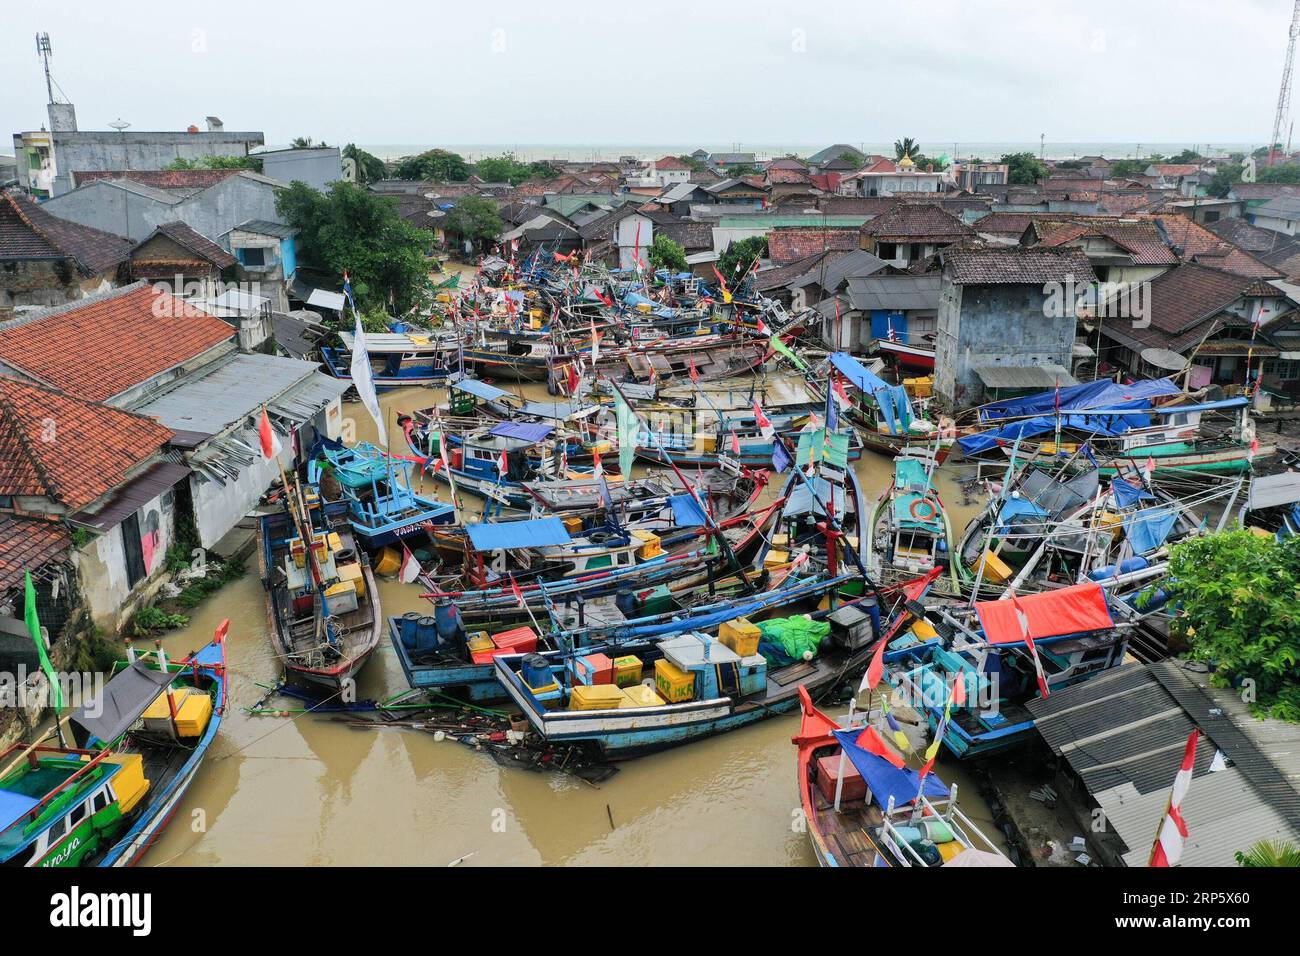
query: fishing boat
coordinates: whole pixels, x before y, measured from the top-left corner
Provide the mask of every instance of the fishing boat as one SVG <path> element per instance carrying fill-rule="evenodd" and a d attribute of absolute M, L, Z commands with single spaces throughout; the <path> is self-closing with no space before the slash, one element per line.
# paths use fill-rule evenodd
<path fill-rule="evenodd" d="M 366 351 L 369 357 L 374 385 L 378 389 L 441 383 L 449 376 L 461 372 L 460 341 L 458 336 L 441 333 L 410 332 L 369 333 L 365 335 Z M 342 347 L 321 346 L 321 356 L 330 374 L 344 381 L 352 381 L 351 367 L 355 333 L 341 330 L 338 334 Z"/>
<path fill-rule="evenodd" d="M 869 725 L 844 728 L 816 707 L 806 689 L 800 687 L 801 725 L 792 741 L 797 747 L 797 781 L 811 844 L 820 864 L 827 867 L 1013 866 L 998 846 L 956 806 L 957 785 L 946 785 L 935 773 L 921 775 L 906 766 L 903 756 Z"/>
<path fill-rule="evenodd" d="M 384 624 L 379 597 L 367 554 L 357 548 L 347 502 L 322 502 L 316 489 L 308 487 L 301 496 L 292 490 L 286 497 L 286 510 L 260 516 L 258 523 L 259 569 L 266 595 L 267 628 L 275 651 L 284 667 L 288 685 L 306 693 L 336 695 L 350 687 L 381 639 Z"/>
<path fill-rule="evenodd" d="M 957 557 L 956 542 L 950 519 L 932 482 L 937 463 L 933 454 L 922 448 L 911 448 L 894 459 L 894 479 L 878 500 L 866 525 L 867 540 L 865 553 L 868 571 L 879 580 L 890 581 L 900 576 L 912 577 L 938 567 L 945 568 L 954 590 L 958 590 L 965 571 Z"/>
<path fill-rule="evenodd" d="M 228 623 L 224 621 L 212 643 L 180 661 L 169 661 L 161 651 L 119 662 L 101 694 L 68 717 L 76 747 L 13 744 L 0 757 L 0 865 L 41 867 L 126 866 L 137 863 L 168 824 L 196 775 L 218 732 L 227 702 L 225 638 Z"/>
<path fill-rule="evenodd" d="M 957 439 L 956 432 L 943 429 L 918 414 L 904 385 L 891 385 L 847 353 L 835 352 L 829 358 L 829 366 L 835 372 L 830 388 L 841 389 L 849 401 L 844 415 L 858 428 L 864 447 L 892 457 L 912 447 L 931 448 L 938 465 L 945 461 Z"/>
<path fill-rule="evenodd" d="M 875 342 L 874 349 L 877 353 L 889 357 L 896 366 L 919 372 L 933 372 L 935 365 L 935 349 L 933 345 L 928 346 L 911 344 L 896 340 L 880 339 Z"/>
<path fill-rule="evenodd" d="M 453 522 L 456 517 L 455 507 L 417 493 L 411 486 L 412 460 L 386 454 L 367 442 L 349 448 L 327 440 L 318 443 L 319 455 L 311 458 L 308 464 L 308 483 L 315 487 L 326 472 L 338 480 L 354 535 L 363 548 L 373 551 L 394 543 L 427 536 L 432 528 Z"/>
<path fill-rule="evenodd" d="M 1113 618 L 1106 591 L 1098 582 L 1087 582 L 1019 597 L 1009 590 L 1003 599 L 965 604 L 927 607 L 925 632 L 936 636 L 922 640 L 914 629 L 891 642 L 883 655 L 884 678 L 917 711 L 924 714 L 933 732 L 941 730 L 944 747 L 961 758 L 978 758 L 1017 746 L 1034 737 L 1034 721 L 1024 703 L 1088 679 L 1123 662 L 1130 625 Z M 964 691 L 958 699 L 949 689 L 959 679 Z M 949 720 L 943 716 L 951 703 Z"/>

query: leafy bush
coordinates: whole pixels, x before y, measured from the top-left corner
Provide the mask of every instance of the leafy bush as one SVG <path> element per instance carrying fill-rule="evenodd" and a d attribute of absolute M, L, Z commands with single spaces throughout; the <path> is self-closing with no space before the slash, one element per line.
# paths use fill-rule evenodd
<path fill-rule="evenodd" d="M 187 626 L 190 619 L 184 615 L 167 613 L 157 607 L 146 607 L 137 612 L 134 619 L 134 632 L 139 636 L 149 636 L 165 630 L 171 630 Z"/>

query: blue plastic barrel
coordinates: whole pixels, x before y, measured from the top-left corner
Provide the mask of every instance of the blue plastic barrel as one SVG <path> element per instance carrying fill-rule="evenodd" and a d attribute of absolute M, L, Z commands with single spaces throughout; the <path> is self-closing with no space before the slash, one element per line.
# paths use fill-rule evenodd
<path fill-rule="evenodd" d="M 416 612 L 407 612 L 400 617 L 400 635 L 403 645 L 409 649 L 416 647 L 418 640 L 418 623 L 421 618 L 420 614 Z"/>

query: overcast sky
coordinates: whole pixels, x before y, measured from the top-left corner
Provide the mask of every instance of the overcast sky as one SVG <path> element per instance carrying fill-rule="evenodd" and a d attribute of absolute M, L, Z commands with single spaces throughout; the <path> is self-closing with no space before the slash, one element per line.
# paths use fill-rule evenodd
<path fill-rule="evenodd" d="M 120 116 L 135 130 L 179 130 L 214 113 L 231 129 L 264 131 L 270 145 L 304 134 L 333 143 L 574 144 L 885 142 L 907 134 L 928 143 L 1034 141 L 1044 132 L 1049 142 L 1264 143 L 1271 129 L 1293 3 L 1289 0 L 910 0 L 827 2 L 810 11 L 806 0 L 622 3 L 392 0 L 376 3 L 131 0 L 114 4 L 66 0 L 53 4 L 6 4 L 0 40 L 0 149 L 8 153 L 8 133 L 44 125 L 46 94 L 33 34 L 48 30 L 54 50 L 53 74 L 77 110 L 81 129 L 101 129 Z"/>

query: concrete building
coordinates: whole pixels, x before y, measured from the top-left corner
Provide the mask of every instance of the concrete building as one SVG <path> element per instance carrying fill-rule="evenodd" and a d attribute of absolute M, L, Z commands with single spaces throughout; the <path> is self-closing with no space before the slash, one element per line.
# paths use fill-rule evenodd
<path fill-rule="evenodd" d="M 253 148 L 265 144 L 262 132 L 227 132 L 219 119 L 208 116 L 206 132 L 193 125 L 187 131 L 164 132 L 100 131 L 80 131 L 77 127 L 74 107 L 70 104 L 52 103 L 48 106 L 50 131 L 13 133 L 14 152 L 21 187 L 41 197 L 56 196 L 72 190 L 75 172 L 101 170 L 162 169 L 178 159 L 194 160 L 222 156 L 246 156 Z"/>
<path fill-rule="evenodd" d="M 219 237 L 219 243 L 233 254 L 238 262 L 238 271 L 241 281 L 256 286 L 256 294 L 267 298 L 273 311 L 288 312 L 288 291 L 296 274 L 297 262 L 296 240 L 297 229 L 275 221 L 250 218 Z"/>
<path fill-rule="evenodd" d="M 1097 280 L 1090 264 L 1082 251 L 1014 248 L 952 248 L 941 253 L 943 273 L 938 310 L 936 336 L 935 391 L 955 409 L 979 403 L 989 382 L 982 375 L 989 369 L 992 376 L 1005 367 L 1019 370 L 1019 387 L 1051 388 L 1059 376 L 1063 384 L 1074 381 L 1070 377 L 1076 333 L 1075 300 L 1058 292 L 1070 283 L 1080 287 Z"/>
<path fill-rule="evenodd" d="M 250 170 L 186 171 L 201 174 L 197 177 L 157 170 L 145 173 L 115 171 L 117 178 L 96 177 L 41 205 L 54 216 L 121 235 L 138 242 L 148 237 L 164 222 L 181 221 L 203 236 L 215 240 L 247 220 L 279 221 L 274 197 L 285 184 Z M 157 185 L 174 182 L 184 185 Z"/>
<path fill-rule="evenodd" d="M 256 158 L 262 162 L 262 174 L 283 183 L 300 181 L 321 191 L 326 190 L 331 183 L 344 179 L 339 149 L 335 147 L 313 147 L 275 150 L 256 153 Z"/>

